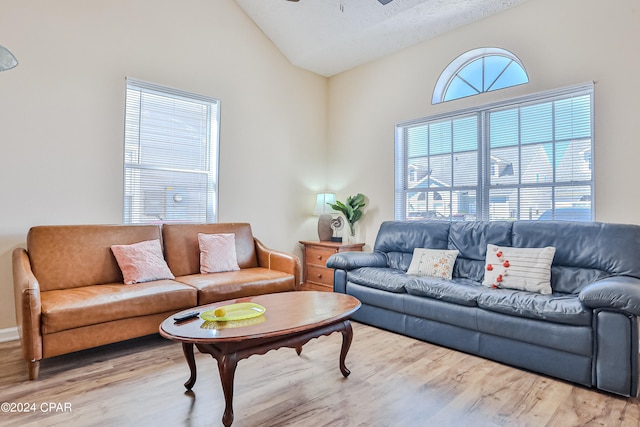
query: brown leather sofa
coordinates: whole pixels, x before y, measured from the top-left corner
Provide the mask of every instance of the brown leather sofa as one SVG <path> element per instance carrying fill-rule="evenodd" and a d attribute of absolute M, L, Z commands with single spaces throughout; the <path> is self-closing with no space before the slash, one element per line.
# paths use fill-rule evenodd
<path fill-rule="evenodd" d="M 210 224 L 114 225 L 39 226 L 31 228 L 27 236 L 27 249 L 18 248 L 13 251 L 13 270 L 17 325 L 21 340 L 23 355 L 29 366 L 29 379 L 37 379 L 41 359 L 151 334 L 157 333 L 159 324 L 167 317 L 180 310 L 208 303 L 247 296 L 300 289 L 300 261 L 293 255 L 268 249 L 253 236 L 250 225 L 245 223 Z M 125 245 L 153 239 L 161 239 L 166 261 L 176 279 L 124 285 L 121 271 L 110 249 L 111 245 Z M 199 257 L 198 234 L 234 233 L 239 271 L 204 274 L 199 273 Z"/>

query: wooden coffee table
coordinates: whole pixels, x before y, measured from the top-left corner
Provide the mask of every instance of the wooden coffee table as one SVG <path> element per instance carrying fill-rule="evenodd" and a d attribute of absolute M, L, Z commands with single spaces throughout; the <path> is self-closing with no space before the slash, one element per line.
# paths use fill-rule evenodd
<path fill-rule="evenodd" d="M 340 372 L 346 377 L 351 373 L 345 366 L 345 359 L 351 343 L 353 334 L 349 318 L 361 305 L 357 299 L 346 294 L 311 291 L 300 291 L 269 294 L 226 301 L 202 306 L 181 312 L 176 315 L 192 311 L 203 312 L 225 305 L 244 302 L 260 304 L 267 309 L 263 315 L 250 319 L 225 322 L 206 322 L 200 318 L 196 318 L 176 324 L 172 315 L 160 325 L 159 332 L 163 337 L 182 343 L 184 355 L 190 370 L 190 377 L 184 385 L 190 391 L 196 381 L 196 368 L 194 354 L 194 344 L 202 354 L 209 354 L 217 360 L 222 387 L 225 398 L 225 410 L 222 421 L 225 426 L 230 426 L 234 418 L 232 403 L 234 376 L 238 361 L 257 354 L 264 354 L 271 350 L 283 347 L 295 348 L 299 356 L 303 345 L 312 339 L 338 331 L 342 333 L 342 344 L 339 361 Z"/>

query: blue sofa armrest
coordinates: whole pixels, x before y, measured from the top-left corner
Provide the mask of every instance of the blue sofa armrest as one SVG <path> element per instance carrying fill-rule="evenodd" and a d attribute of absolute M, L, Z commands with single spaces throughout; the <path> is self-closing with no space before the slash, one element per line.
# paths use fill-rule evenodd
<path fill-rule="evenodd" d="M 342 253 L 337 253 L 330 256 L 327 261 L 326 266 L 329 268 L 345 270 L 350 270 L 362 267 L 387 267 L 387 258 L 383 253 L 377 252 L 344 252 Z"/>
<path fill-rule="evenodd" d="M 599 308 L 612 309 L 636 316 L 640 316 L 640 279 L 626 276 L 613 276 L 593 283 L 585 287 L 579 294 L 579 298 L 582 303 L 587 306 L 594 309 Z"/>

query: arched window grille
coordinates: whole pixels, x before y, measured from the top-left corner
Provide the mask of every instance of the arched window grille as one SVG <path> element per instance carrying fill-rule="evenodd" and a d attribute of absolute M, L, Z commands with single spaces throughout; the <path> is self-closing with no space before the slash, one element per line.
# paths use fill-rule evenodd
<path fill-rule="evenodd" d="M 440 76 L 435 87 L 431 103 L 434 104 L 475 95 L 482 93 L 527 83 L 529 79 L 524 67 L 520 60 L 512 52 L 499 48 L 479 48 L 467 52 L 459 56 L 447 66 Z"/>

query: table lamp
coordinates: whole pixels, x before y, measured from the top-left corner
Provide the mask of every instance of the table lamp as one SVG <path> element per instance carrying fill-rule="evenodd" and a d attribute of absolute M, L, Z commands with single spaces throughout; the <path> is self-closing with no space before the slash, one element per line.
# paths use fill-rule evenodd
<path fill-rule="evenodd" d="M 313 214 L 319 216 L 318 225 L 318 235 L 320 241 L 330 241 L 333 234 L 333 231 L 331 227 L 331 221 L 332 217 L 330 213 L 334 212 L 328 204 L 328 203 L 335 204 L 335 193 L 318 193 L 316 199 L 316 203 Z"/>
<path fill-rule="evenodd" d="M 14 55 L 6 48 L 0 45 L 0 71 L 4 71 L 13 68 L 18 65 L 18 62 Z"/>

